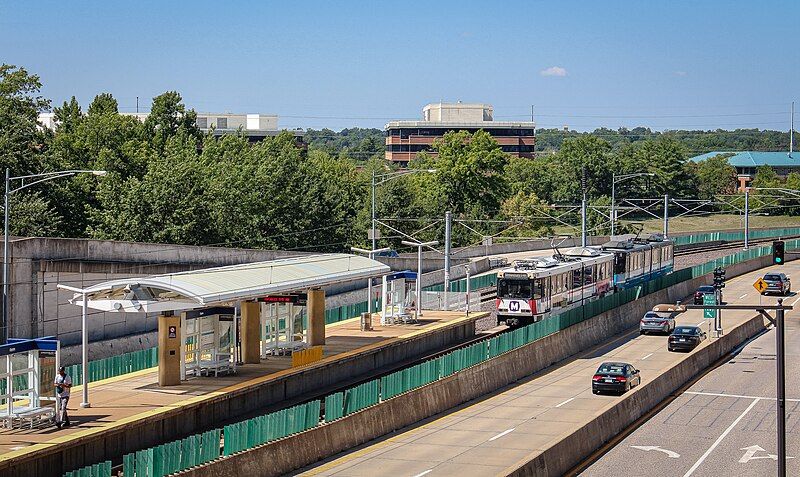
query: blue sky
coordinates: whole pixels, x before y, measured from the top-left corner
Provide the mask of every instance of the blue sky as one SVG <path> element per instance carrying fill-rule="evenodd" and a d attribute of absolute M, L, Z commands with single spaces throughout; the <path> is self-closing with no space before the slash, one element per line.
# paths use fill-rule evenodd
<path fill-rule="evenodd" d="M 133 111 L 137 95 L 144 110 L 153 96 L 174 88 L 196 110 L 279 114 L 282 127 L 381 127 L 390 119 L 418 119 L 423 105 L 437 100 L 493 103 L 496 120 L 526 120 L 534 104 L 537 123 L 543 127 L 569 126 L 578 129 L 643 125 L 655 128 L 718 128 L 755 127 L 788 130 L 790 100 L 800 100 L 800 60 L 797 21 L 800 17 L 800 1 L 582 1 L 472 2 L 468 1 L 384 2 L 315 1 L 295 2 L 179 2 L 157 1 L 123 2 L 0 2 L 0 62 L 22 65 L 42 77 L 44 94 L 58 104 L 74 94 L 84 107 L 98 92 L 112 92 L 123 110 Z"/>

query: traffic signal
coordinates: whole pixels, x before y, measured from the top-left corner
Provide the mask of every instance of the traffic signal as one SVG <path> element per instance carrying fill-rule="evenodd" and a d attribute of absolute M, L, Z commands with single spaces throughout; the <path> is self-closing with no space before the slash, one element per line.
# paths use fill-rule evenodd
<path fill-rule="evenodd" d="M 713 284 L 714 282 L 714 288 L 718 290 L 725 288 L 725 279 L 726 281 L 725 273 L 725 269 L 719 267 L 714 269 L 713 273 L 714 277 Z"/>
<path fill-rule="evenodd" d="M 778 265 L 783 265 L 785 260 L 784 258 L 785 246 L 784 241 L 773 241 L 772 249 L 773 253 L 773 258 L 772 263 Z"/>

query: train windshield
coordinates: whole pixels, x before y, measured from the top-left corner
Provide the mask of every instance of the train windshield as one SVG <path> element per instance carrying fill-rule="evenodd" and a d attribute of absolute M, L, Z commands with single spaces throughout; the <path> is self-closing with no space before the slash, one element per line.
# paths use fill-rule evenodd
<path fill-rule="evenodd" d="M 498 282 L 498 298 L 533 299 L 540 299 L 543 294 L 541 279 L 529 280 L 514 280 L 500 279 Z"/>

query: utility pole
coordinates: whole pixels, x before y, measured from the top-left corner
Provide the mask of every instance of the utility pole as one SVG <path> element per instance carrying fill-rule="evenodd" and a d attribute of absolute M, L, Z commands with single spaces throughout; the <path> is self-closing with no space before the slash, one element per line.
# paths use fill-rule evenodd
<path fill-rule="evenodd" d="M 790 123 L 790 142 L 789 153 L 790 157 L 793 152 L 793 143 L 794 121 L 794 102 L 793 100 L 791 104 Z"/>
<path fill-rule="evenodd" d="M 748 250 L 749 246 L 749 188 L 745 188 L 745 194 L 744 217 L 744 250 Z"/>
<path fill-rule="evenodd" d="M 374 168 L 372 172 L 371 191 L 371 250 L 376 250 L 377 241 L 376 238 L 376 218 L 375 193 L 376 185 L 375 180 L 376 178 L 375 171 Z M 371 318 L 373 311 L 373 303 L 372 276 L 368 280 L 368 308 L 367 312 Z M 374 252 L 369 255 L 369 259 L 374 259 Z"/>
<path fill-rule="evenodd" d="M 452 215 L 450 211 L 446 211 L 445 216 L 445 235 L 444 258 L 444 308 L 446 312 L 449 308 L 449 295 L 451 256 L 451 221 Z"/>
<path fill-rule="evenodd" d="M 139 111 L 139 98 L 140 97 L 136 96 L 136 112 L 138 115 Z"/>
<path fill-rule="evenodd" d="M 582 191 L 581 220 L 581 246 L 586 248 L 587 244 L 587 232 L 586 228 L 587 212 L 586 180 L 586 171 L 585 166 L 582 169 L 581 187 Z"/>
<path fill-rule="evenodd" d="M 664 238 L 668 238 L 669 224 L 669 217 L 668 210 L 669 198 L 668 194 L 664 194 L 664 208 L 663 231 Z"/>
<path fill-rule="evenodd" d="M 470 311 L 470 268 L 471 262 L 469 262 L 465 265 L 466 273 L 466 304 L 465 309 L 467 317 Z"/>
<path fill-rule="evenodd" d="M 786 477 L 786 413 L 785 380 L 785 361 L 784 338 L 784 309 L 776 309 L 776 318 L 775 322 L 776 332 L 777 376 L 777 415 L 778 437 L 778 477 Z M 783 299 L 778 299 L 778 305 L 782 306 Z"/>

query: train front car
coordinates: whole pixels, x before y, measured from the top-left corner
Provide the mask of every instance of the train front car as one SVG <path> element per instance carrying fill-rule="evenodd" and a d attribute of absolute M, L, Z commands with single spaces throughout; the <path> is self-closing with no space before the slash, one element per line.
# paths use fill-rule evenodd
<path fill-rule="evenodd" d="M 505 324 L 511 327 L 523 326 L 547 318 L 553 314 L 562 312 L 612 292 L 612 255 L 595 249 L 578 247 L 556 255 L 552 258 L 542 258 L 514 261 L 514 267 L 498 271 L 496 308 L 498 325 Z"/>
<path fill-rule="evenodd" d="M 636 286 L 646 281 L 671 273 L 673 269 L 674 257 L 674 243 L 660 234 L 655 234 L 642 238 L 632 234 L 613 237 L 610 241 L 600 247 L 604 251 L 614 254 L 613 284 L 616 289 L 624 289 Z"/>

